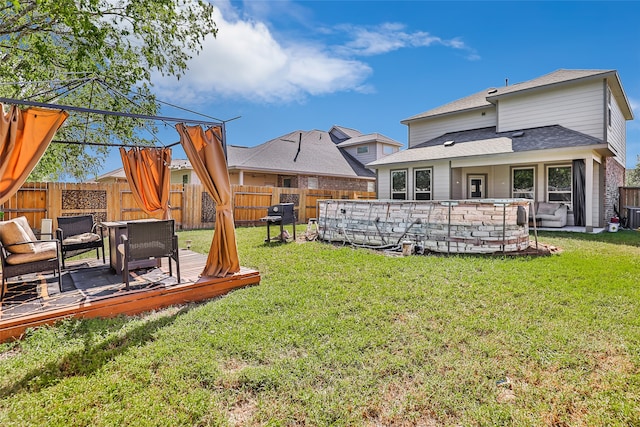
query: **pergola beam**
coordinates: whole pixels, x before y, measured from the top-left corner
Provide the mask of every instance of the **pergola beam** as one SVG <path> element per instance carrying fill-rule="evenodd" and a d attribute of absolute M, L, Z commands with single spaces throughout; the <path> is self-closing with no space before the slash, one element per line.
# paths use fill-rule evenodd
<path fill-rule="evenodd" d="M 109 116 L 115 116 L 133 118 L 144 120 L 163 121 L 168 122 L 196 124 L 210 126 L 223 126 L 225 122 L 206 120 L 179 118 L 166 116 L 159 116 L 140 114 L 118 112 L 81 107 L 40 102 L 0 97 L 0 102 L 2 103 L 22 105 L 58 109 L 68 111 L 74 111 L 86 113 L 92 113 Z"/>

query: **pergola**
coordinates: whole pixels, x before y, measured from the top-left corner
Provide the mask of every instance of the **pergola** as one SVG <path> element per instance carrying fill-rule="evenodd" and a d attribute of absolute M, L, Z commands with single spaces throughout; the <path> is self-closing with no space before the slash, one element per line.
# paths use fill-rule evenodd
<path fill-rule="evenodd" d="M 202 276 L 211 277 L 223 277 L 240 271 L 231 203 L 231 190 L 226 161 L 225 121 L 188 119 L 110 111 L 75 106 L 0 97 L 0 103 L 11 105 L 6 114 L 3 107 L 0 122 L 0 205 L 9 199 L 24 183 L 54 138 L 56 132 L 64 123 L 71 112 L 96 114 L 106 116 L 118 116 L 173 123 L 180 138 L 180 143 L 199 178 L 216 203 L 216 228 Z M 140 207 L 151 216 L 166 218 L 170 216 L 168 203 L 169 195 L 171 152 L 169 147 L 140 147 L 119 145 L 125 172 L 133 194 Z M 92 144 L 88 142 L 56 141 L 62 143 Z M 23 110 L 17 106 L 27 106 Z"/>

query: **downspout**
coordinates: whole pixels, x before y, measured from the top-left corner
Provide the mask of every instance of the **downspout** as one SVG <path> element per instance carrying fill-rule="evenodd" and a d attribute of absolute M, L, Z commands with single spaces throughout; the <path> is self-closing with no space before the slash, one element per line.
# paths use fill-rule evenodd
<path fill-rule="evenodd" d="M 603 81 L 603 118 L 602 141 L 609 145 L 608 138 L 608 87 L 606 77 Z"/>

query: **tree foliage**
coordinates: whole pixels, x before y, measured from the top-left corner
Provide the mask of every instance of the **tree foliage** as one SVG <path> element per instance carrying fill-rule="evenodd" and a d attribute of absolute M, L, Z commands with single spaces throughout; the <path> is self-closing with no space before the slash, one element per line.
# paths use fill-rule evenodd
<path fill-rule="evenodd" d="M 635 187 L 640 187 L 640 154 L 637 158 L 637 163 L 635 169 L 628 169 L 626 172 L 626 186 Z"/>
<path fill-rule="evenodd" d="M 97 109 L 153 115 L 158 113 L 159 105 L 150 91 L 152 72 L 180 77 L 186 70 L 190 56 L 199 52 L 206 37 L 216 35 L 217 31 L 213 16 L 213 6 L 202 0 L 8 0 L 0 9 L 0 94 L 6 97 L 87 107 Z M 149 143 L 148 139 L 141 136 L 140 130 L 147 125 L 153 133 L 155 124 L 127 118 L 77 113 L 73 112 L 55 139 L 96 143 L 113 142 L 136 144 Z M 65 176 L 81 179 L 96 173 L 107 154 L 107 149 L 70 144 L 52 144 L 30 179 L 58 179 Z"/>

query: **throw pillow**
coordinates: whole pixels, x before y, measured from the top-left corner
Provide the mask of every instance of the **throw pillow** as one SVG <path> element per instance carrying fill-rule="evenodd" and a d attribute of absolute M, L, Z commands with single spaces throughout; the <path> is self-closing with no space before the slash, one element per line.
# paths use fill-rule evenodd
<path fill-rule="evenodd" d="M 537 210 L 536 214 L 543 215 L 553 215 L 558 208 L 559 206 L 555 204 L 547 203 L 540 203 L 538 207 L 538 212 Z"/>
<path fill-rule="evenodd" d="M 35 253 L 35 245 L 32 243 L 17 245 L 14 244 L 18 243 L 31 241 L 28 233 L 14 220 L 10 220 L 0 224 L 0 239 L 8 251 L 14 253 Z"/>
<path fill-rule="evenodd" d="M 38 240 L 32 230 L 30 226 L 26 217 L 24 216 L 20 216 L 12 220 L 22 227 L 29 237 L 29 238 L 25 240 L 31 241 L 36 241 Z"/>

